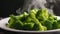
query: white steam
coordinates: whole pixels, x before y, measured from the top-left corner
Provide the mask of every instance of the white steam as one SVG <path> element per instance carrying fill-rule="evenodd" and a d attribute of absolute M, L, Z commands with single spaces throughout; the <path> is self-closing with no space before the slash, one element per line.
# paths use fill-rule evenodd
<path fill-rule="evenodd" d="M 34 8 L 38 9 L 42 8 L 46 8 L 45 4 L 48 2 L 45 0 L 25 0 L 22 10 L 19 10 L 22 8 L 19 8 L 16 12 L 19 14 L 24 11 L 27 11 L 29 13 L 30 10 Z M 50 13 L 50 10 L 53 11 L 50 9 L 49 11 Z"/>

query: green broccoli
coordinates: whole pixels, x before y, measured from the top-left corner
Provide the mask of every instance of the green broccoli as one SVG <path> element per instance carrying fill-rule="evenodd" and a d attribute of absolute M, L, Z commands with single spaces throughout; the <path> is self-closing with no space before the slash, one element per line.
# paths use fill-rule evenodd
<path fill-rule="evenodd" d="M 36 14 L 37 14 L 38 10 L 39 9 L 33 9 L 29 11 L 33 13 Z"/>
<path fill-rule="evenodd" d="M 37 16 L 35 14 L 31 12 L 30 14 L 29 14 L 32 19 L 32 20 L 35 24 L 34 28 L 33 29 L 37 30 L 44 31 L 46 28 L 42 26 L 42 25 L 39 21 L 35 16 Z"/>
<path fill-rule="evenodd" d="M 47 30 L 51 30 L 53 26 L 52 25 L 53 23 L 51 21 L 47 20 L 44 22 L 44 26 L 48 27 L 47 28 Z"/>
<path fill-rule="evenodd" d="M 21 20 L 22 19 L 28 16 L 29 14 L 27 12 L 23 12 L 23 13 L 17 16 L 17 18 Z"/>
<path fill-rule="evenodd" d="M 9 24 L 8 22 L 7 27 L 16 29 L 23 30 L 31 30 L 42 31 L 55 29 L 60 29 L 60 20 L 57 19 L 57 17 L 55 17 L 53 13 L 48 13 L 48 10 L 44 8 L 43 8 L 39 10 L 38 9 L 34 9 L 30 10 L 30 13 L 24 12 L 17 16 L 11 15 L 10 14 Z"/>
<path fill-rule="evenodd" d="M 27 16 L 24 22 L 28 22 L 26 23 L 31 22 L 32 22 L 32 18 L 28 16 Z"/>
<path fill-rule="evenodd" d="M 23 25 L 23 23 L 19 20 L 18 20 L 16 16 L 12 15 L 10 17 L 9 25 L 8 23 L 7 27 L 12 28 L 18 29 L 22 29 Z"/>
<path fill-rule="evenodd" d="M 57 20 L 54 20 L 53 25 L 53 29 L 57 29 L 58 28 L 58 24 Z"/>
<path fill-rule="evenodd" d="M 59 23 L 60 25 L 60 19 L 56 21 Z"/>
<path fill-rule="evenodd" d="M 32 29 L 34 25 L 34 23 L 32 22 L 28 23 L 25 23 L 23 26 L 23 30 L 32 30 Z"/>
<path fill-rule="evenodd" d="M 37 30 L 42 31 L 48 30 L 47 29 L 47 27 L 43 26 L 40 24 L 35 24 L 33 28 L 33 30 L 39 31 Z"/>
<path fill-rule="evenodd" d="M 56 28 L 60 29 L 60 19 L 56 21 L 58 22 L 57 23 L 58 27 Z"/>
<path fill-rule="evenodd" d="M 38 10 L 37 15 L 36 13 L 36 17 L 40 20 L 47 20 L 48 18 L 48 13 L 47 9 L 43 8 L 45 9 L 42 9 Z"/>
<path fill-rule="evenodd" d="M 49 20 L 53 22 L 54 22 L 55 18 L 53 14 L 51 13 L 50 12 L 48 19 Z"/>

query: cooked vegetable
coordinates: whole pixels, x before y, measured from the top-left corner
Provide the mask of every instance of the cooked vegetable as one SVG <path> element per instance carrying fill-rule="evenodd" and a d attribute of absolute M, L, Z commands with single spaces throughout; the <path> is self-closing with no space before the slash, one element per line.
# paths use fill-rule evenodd
<path fill-rule="evenodd" d="M 42 25 L 39 21 L 35 16 L 37 16 L 35 14 L 31 12 L 30 15 L 30 16 L 32 19 L 32 20 L 35 24 L 35 25 L 33 29 L 43 31 L 45 30 L 45 26 L 44 28 Z"/>
<path fill-rule="evenodd" d="M 40 9 L 39 11 L 38 9 L 37 16 L 36 14 L 37 19 L 42 20 L 47 20 L 48 18 L 48 13 L 47 9 Z"/>
<path fill-rule="evenodd" d="M 34 25 L 34 23 L 32 22 L 28 23 L 25 23 L 23 27 L 23 30 L 32 30 L 32 29 Z"/>
<path fill-rule="evenodd" d="M 51 30 L 52 28 L 52 22 L 48 20 L 47 19 L 44 23 L 44 24 L 47 28 L 47 30 Z"/>
<path fill-rule="evenodd" d="M 51 20 L 49 21 L 54 22 L 55 17 L 54 16 L 52 13 L 50 14 L 49 15 L 48 20 Z"/>
<path fill-rule="evenodd" d="M 15 29 L 24 30 L 28 30 L 41 31 L 50 30 L 55 29 L 59 29 L 60 27 L 60 20 L 56 19 L 58 18 L 56 17 L 55 16 L 53 13 L 49 13 L 48 15 L 48 10 L 44 8 L 42 9 L 38 9 L 40 10 L 36 9 L 30 10 L 30 13 L 24 12 L 17 16 L 11 15 L 9 20 L 9 24 L 8 22 L 7 27 Z"/>
<path fill-rule="evenodd" d="M 21 29 L 22 29 L 23 25 L 24 24 L 13 15 L 12 16 L 11 14 L 10 19 L 8 26 L 10 28 Z"/>
<path fill-rule="evenodd" d="M 58 27 L 58 23 L 56 19 L 53 23 L 53 29 L 57 29 Z"/>

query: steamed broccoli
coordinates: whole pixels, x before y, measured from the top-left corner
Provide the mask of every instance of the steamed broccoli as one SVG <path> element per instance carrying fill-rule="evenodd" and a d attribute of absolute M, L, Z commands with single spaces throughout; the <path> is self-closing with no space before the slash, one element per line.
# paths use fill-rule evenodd
<path fill-rule="evenodd" d="M 44 26 L 48 27 L 47 28 L 47 30 L 52 30 L 52 26 L 53 28 L 52 24 L 53 24 L 51 21 L 47 20 L 44 22 Z"/>
<path fill-rule="evenodd" d="M 53 13 L 48 13 L 48 10 L 44 8 L 41 9 L 37 10 L 39 9 L 36 9 L 30 10 L 30 13 L 24 12 L 17 16 L 11 15 L 9 20 L 9 24 L 8 22 L 7 27 L 17 29 L 18 29 L 22 30 L 20 29 L 25 30 L 34 30 L 39 31 L 37 30 L 42 31 L 55 29 L 59 29 L 60 27 L 60 20 L 58 20 L 56 16 L 55 18 Z"/>
<path fill-rule="evenodd" d="M 37 14 L 38 10 L 39 9 L 33 9 L 29 11 L 31 12 L 29 13 L 33 12 L 31 13 Z"/>
<path fill-rule="evenodd" d="M 7 26 L 10 28 L 21 29 L 22 29 L 23 23 L 19 20 L 15 17 L 17 16 L 11 15 L 10 18 L 9 24 Z"/>
<path fill-rule="evenodd" d="M 32 29 L 34 25 L 34 23 L 32 22 L 28 23 L 24 23 L 23 30 L 32 30 Z"/>
<path fill-rule="evenodd" d="M 35 22 L 35 25 L 33 29 L 43 31 L 47 28 L 45 27 L 43 27 L 43 26 L 36 17 L 36 15 L 35 14 L 31 12 L 30 14 L 29 14 L 32 19 L 33 22 Z"/>
<path fill-rule="evenodd" d="M 57 24 L 56 24 L 58 29 L 60 29 L 60 18 L 58 21 L 57 19 Z"/>
<path fill-rule="evenodd" d="M 23 12 L 23 13 L 16 17 L 22 21 L 24 21 L 29 14 L 27 12 Z"/>
<path fill-rule="evenodd" d="M 42 9 L 38 10 L 37 14 L 36 15 L 37 19 L 42 20 L 47 20 L 48 18 L 48 13 L 47 9 L 43 8 L 45 9 Z"/>
<path fill-rule="evenodd" d="M 58 27 L 58 23 L 56 19 L 53 23 L 53 29 L 57 29 Z"/>
<path fill-rule="evenodd" d="M 48 19 L 49 20 L 53 22 L 54 22 L 55 18 L 53 14 L 51 13 L 50 12 Z"/>
<path fill-rule="evenodd" d="M 43 26 L 40 24 L 35 24 L 33 28 L 33 30 L 39 31 L 37 30 L 42 31 L 48 30 L 47 29 L 47 27 Z"/>

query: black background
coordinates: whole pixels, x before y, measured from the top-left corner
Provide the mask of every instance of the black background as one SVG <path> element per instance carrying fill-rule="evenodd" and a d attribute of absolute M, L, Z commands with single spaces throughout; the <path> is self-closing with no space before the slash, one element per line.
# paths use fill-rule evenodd
<path fill-rule="evenodd" d="M 17 9 L 22 7 L 23 5 L 24 0 L 2 0 L 0 3 L 0 17 L 6 17 L 10 15 L 11 14 L 15 14 L 16 16 L 16 11 Z"/>
<path fill-rule="evenodd" d="M 0 0 L 0 17 L 7 17 L 11 14 L 12 14 L 16 15 L 16 11 L 18 8 L 22 8 L 24 0 Z M 56 4 L 54 4 L 55 7 L 53 9 L 55 14 L 60 16 L 60 1 L 56 0 Z"/>

